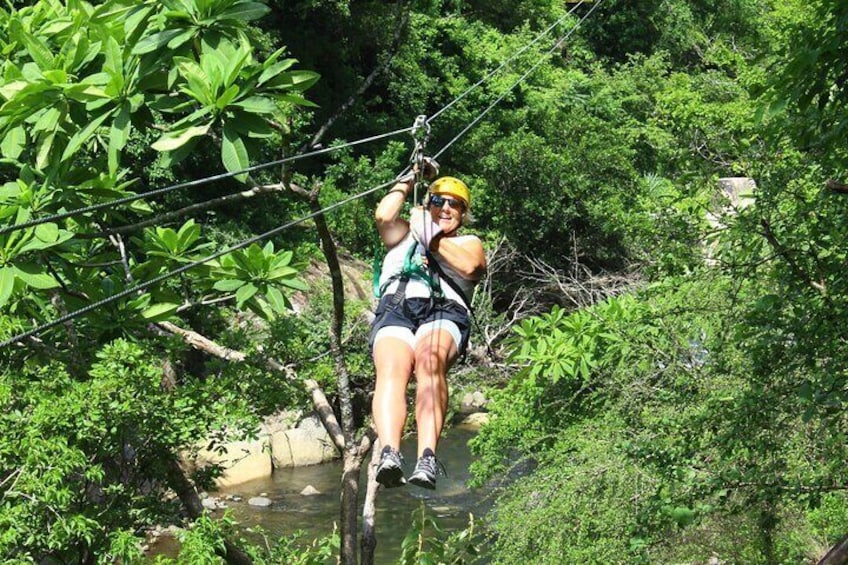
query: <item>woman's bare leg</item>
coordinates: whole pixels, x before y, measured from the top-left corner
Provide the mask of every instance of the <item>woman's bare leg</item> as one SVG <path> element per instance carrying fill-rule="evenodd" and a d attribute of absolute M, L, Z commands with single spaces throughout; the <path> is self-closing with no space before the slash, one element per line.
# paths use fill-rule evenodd
<path fill-rule="evenodd" d="M 373 354 L 376 376 L 375 390 L 372 402 L 372 415 L 382 447 L 388 446 L 399 450 L 402 433 L 407 413 L 406 389 L 413 369 L 414 354 L 408 343 L 393 337 L 384 337 L 375 342 Z"/>
<path fill-rule="evenodd" d="M 415 352 L 415 372 L 417 384 L 416 401 L 416 416 L 418 437 L 417 454 L 420 458 L 428 447 L 435 453 L 444 422 L 448 404 L 447 372 L 457 357 L 457 349 L 453 338 L 449 332 L 444 330 L 436 330 L 419 338 Z"/>

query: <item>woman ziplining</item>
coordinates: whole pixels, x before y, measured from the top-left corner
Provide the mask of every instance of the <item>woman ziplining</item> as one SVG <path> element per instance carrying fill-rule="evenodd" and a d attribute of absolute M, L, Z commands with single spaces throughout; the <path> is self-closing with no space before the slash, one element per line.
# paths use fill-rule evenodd
<path fill-rule="evenodd" d="M 382 448 L 376 479 L 386 489 L 405 485 L 403 462 L 399 449 L 407 412 L 406 391 L 410 378 L 416 376 L 417 463 L 407 482 L 428 489 L 435 489 L 438 462 L 435 455 L 444 422 L 448 402 L 447 371 L 465 350 L 469 336 L 471 299 L 475 285 L 486 271 L 486 260 L 481 240 L 473 235 L 458 235 L 459 229 L 469 221 L 471 200 L 468 186 L 454 177 L 440 177 L 430 185 L 426 206 L 413 208 L 408 220 L 401 217 L 403 206 L 416 181 L 414 173 L 396 183 L 378 204 L 375 215 L 379 235 L 388 251 L 383 261 L 379 280 L 382 297 L 376 310 L 370 340 L 376 375 L 376 385 L 372 405 L 372 414 Z"/>

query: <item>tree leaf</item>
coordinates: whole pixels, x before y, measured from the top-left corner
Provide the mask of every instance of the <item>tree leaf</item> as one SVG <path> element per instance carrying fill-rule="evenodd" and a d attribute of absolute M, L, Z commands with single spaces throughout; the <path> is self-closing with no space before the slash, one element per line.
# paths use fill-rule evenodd
<path fill-rule="evenodd" d="M 195 223 L 194 220 L 189 220 L 181 227 L 177 235 L 179 240 L 178 245 L 180 249 L 187 249 L 195 242 L 199 239 L 201 232 L 200 226 Z"/>
<path fill-rule="evenodd" d="M 130 103 L 126 100 L 121 106 L 113 121 L 110 129 L 110 133 L 108 153 L 108 160 L 109 172 L 113 175 L 117 172 L 119 165 L 119 153 L 124 147 L 129 137 L 131 124 L 130 115 Z"/>
<path fill-rule="evenodd" d="M 115 112 L 114 108 L 105 112 L 93 120 L 83 129 L 75 134 L 69 141 L 60 159 L 63 162 L 75 154 L 80 148 L 94 133 L 99 126 Z"/>
<path fill-rule="evenodd" d="M 53 223 L 44 223 L 35 227 L 35 236 L 40 240 L 47 243 L 52 243 L 56 242 L 59 236 L 59 229 L 57 224 Z"/>
<path fill-rule="evenodd" d="M 183 31 L 179 34 L 171 38 L 167 43 L 167 47 L 172 50 L 176 50 L 177 49 L 184 44 L 189 41 L 197 34 L 197 30 L 193 28 L 190 28 Z"/>
<path fill-rule="evenodd" d="M 289 73 L 289 75 L 295 88 L 302 91 L 307 89 L 313 85 L 319 80 L 320 76 L 319 74 L 313 71 L 303 70 L 296 70 Z"/>
<path fill-rule="evenodd" d="M 249 156 L 244 142 L 235 129 L 225 125 L 223 133 L 221 155 L 222 161 L 227 171 L 232 172 L 242 171 L 249 167 Z M 247 178 L 247 174 L 241 174 L 234 177 L 241 182 L 246 182 Z"/>
<path fill-rule="evenodd" d="M 235 99 L 239 92 L 239 88 L 238 85 L 231 85 L 220 95 L 216 101 L 216 107 L 222 110 L 228 106 Z"/>
<path fill-rule="evenodd" d="M 13 35 L 23 42 L 33 61 L 42 69 L 52 69 L 55 64 L 55 59 L 47 44 L 42 41 L 37 37 L 25 31 L 19 20 L 13 18 L 11 25 Z"/>
<path fill-rule="evenodd" d="M 213 286 L 214 289 L 219 291 L 226 292 L 231 292 L 245 285 L 245 281 L 234 279 L 226 279 L 215 282 Z"/>
<path fill-rule="evenodd" d="M 158 303 L 149 307 L 142 311 L 141 316 L 146 319 L 151 320 L 159 320 L 167 318 L 176 313 L 178 306 L 177 304 L 169 303 Z"/>
<path fill-rule="evenodd" d="M 274 101 L 264 96 L 252 96 L 234 103 L 231 105 L 239 107 L 253 114 L 272 114 L 278 111 L 278 108 Z"/>
<path fill-rule="evenodd" d="M 286 59 L 284 60 L 269 66 L 263 70 L 258 79 L 258 86 L 261 86 L 268 81 L 280 75 L 284 71 L 288 69 L 296 63 L 297 59 Z M 284 80 L 290 85 L 294 83 L 286 74 Z"/>
<path fill-rule="evenodd" d="M 217 19 L 233 19 L 239 21 L 250 21 L 258 19 L 264 16 L 270 12 L 270 8 L 264 4 L 257 2 L 246 2 L 242 1 L 236 3 L 224 11 L 217 15 Z"/>
<path fill-rule="evenodd" d="M 171 29 L 155 33 L 139 41 L 132 52 L 135 55 L 141 55 L 159 50 L 170 42 L 174 38 L 183 33 L 183 29 Z"/>
<path fill-rule="evenodd" d="M 279 95 L 278 99 L 284 101 L 300 106 L 315 108 L 319 107 L 318 105 L 301 96 L 292 94 Z"/>
<path fill-rule="evenodd" d="M 273 310 L 278 313 L 284 313 L 288 307 L 288 303 L 282 292 L 277 287 L 269 287 L 266 293 L 266 295 Z"/>
<path fill-rule="evenodd" d="M 308 285 L 304 282 L 299 279 L 290 278 L 292 279 L 282 279 L 278 281 L 278 284 L 297 290 L 304 291 L 308 291 L 309 289 Z"/>
<path fill-rule="evenodd" d="M 0 307 L 4 306 L 8 301 L 11 296 L 14 286 L 15 272 L 13 267 L 5 266 L 0 269 Z"/>
<path fill-rule="evenodd" d="M 43 170 L 47 167 L 49 163 L 51 150 L 55 139 L 56 132 L 54 131 L 46 134 L 38 147 L 38 151 L 36 157 L 36 166 L 39 170 Z"/>
<path fill-rule="evenodd" d="M 211 123 L 199 126 L 192 126 L 176 132 L 169 132 L 151 145 L 154 150 L 162 152 L 173 151 L 179 148 L 195 137 L 206 135 L 211 125 Z"/>
<path fill-rule="evenodd" d="M 22 126 L 17 126 L 17 127 L 10 129 L 0 144 L 0 152 L 5 158 L 16 159 L 21 155 L 26 145 L 26 129 Z"/>
<path fill-rule="evenodd" d="M 237 307 L 241 308 L 245 302 L 251 298 L 257 293 L 258 289 L 256 286 L 251 283 L 247 283 L 236 291 L 236 297 Z"/>
<path fill-rule="evenodd" d="M 59 284 L 54 277 L 47 273 L 42 271 L 40 267 L 34 264 L 29 263 L 14 266 L 14 274 L 28 286 L 40 290 L 55 288 L 59 286 Z"/>

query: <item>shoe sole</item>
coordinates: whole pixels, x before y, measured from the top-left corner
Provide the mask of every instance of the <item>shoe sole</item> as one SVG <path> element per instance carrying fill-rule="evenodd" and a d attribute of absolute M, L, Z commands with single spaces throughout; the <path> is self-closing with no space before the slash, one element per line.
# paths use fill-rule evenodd
<path fill-rule="evenodd" d="M 406 480 L 403 476 L 403 472 L 401 468 L 397 467 L 392 467 L 379 470 L 376 477 L 377 482 L 386 488 L 395 488 L 403 486 L 406 484 Z"/>
<path fill-rule="evenodd" d="M 409 483 L 419 487 L 424 488 L 430 490 L 435 490 L 436 486 L 435 481 L 432 481 L 425 477 L 414 475 L 407 479 Z"/>

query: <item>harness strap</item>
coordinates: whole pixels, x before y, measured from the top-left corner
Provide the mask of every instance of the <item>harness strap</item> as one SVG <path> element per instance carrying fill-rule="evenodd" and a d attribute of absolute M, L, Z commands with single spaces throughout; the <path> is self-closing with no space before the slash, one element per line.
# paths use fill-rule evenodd
<path fill-rule="evenodd" d="M 437 278 L 439 277 L 447 283 L 463 300 L 468 309 L 469 313 L 472 313 L 471 304 L 471 299 L 466 294 L 453 279 L 446 275 L 446 274 L 442 268 L 435 259 L 430 259 L 428 262 Z"/>
<path fill-rule="evenodd" d="M 396 306 L 403 300 L 408 282 L 413 278 L 419 279 L 425 282 L 431 290 L 433 298 L 442 298 L 444 295 L 440 285 L 439 277 L 432 269 L 431 265 L 436 263 L 427 253 L 427 267 L 422 261 L 425 256 L 418 252 L 419 243 L 413 242 L 410 246 L 405 258 L 402 270 L 399 274 L 392 276 L 383 283 L 375 294 L 378 298 L 382 296 L 387 288 L 395 281 L 400 281 L 391 301 L 392 306 Z"/>

